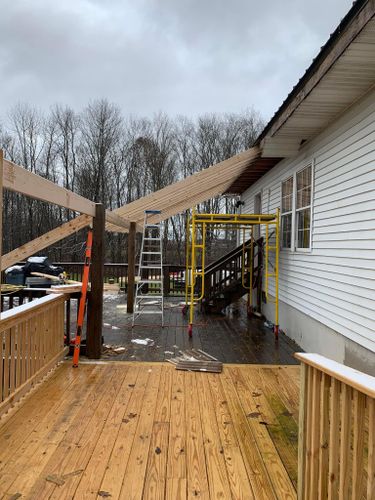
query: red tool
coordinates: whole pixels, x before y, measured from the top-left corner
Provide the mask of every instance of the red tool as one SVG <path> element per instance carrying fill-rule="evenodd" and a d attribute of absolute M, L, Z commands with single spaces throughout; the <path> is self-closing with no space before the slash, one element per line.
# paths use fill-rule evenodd
<path fill-rule="evenodd" d="M 81 296 L 79 304 L 78 316 L 77 321 L 77 328 L 75 340 L 75 344 L 73 356 L 73 367 L 78 367 L 79 357 L 80 353 L 81 337 L 85 314 L 86 301 L 87 295 L 87 291 L 89 279 L 89 273 L 91 261 L 91 257 L 93 234 L 91 228 L 88 233 L 86 246 L 84 267 L 83 271 L 82 286 Z"/>

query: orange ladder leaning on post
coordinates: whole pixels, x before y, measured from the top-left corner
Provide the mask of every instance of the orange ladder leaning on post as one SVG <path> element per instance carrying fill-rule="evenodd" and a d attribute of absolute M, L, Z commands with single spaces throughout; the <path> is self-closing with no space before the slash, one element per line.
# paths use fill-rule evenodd
<path fill-rule="evenodd" d="M 77 328 L 75 340 L 75 344 L 73 356 L 73 367 L 78 367 L 79 357 L 80 353 L 81 337 L 85 314 L 86 301 L 87 295 L 87 291 L 89 279 L 89 273 L 91 261 L 91 253 L 92 249 L 93 233 L 92 229 L 89 229 L 86 246 L 84 268 L 83 272 L 81 296 L 79 304 L 79 308 L 77 322 Z"/>

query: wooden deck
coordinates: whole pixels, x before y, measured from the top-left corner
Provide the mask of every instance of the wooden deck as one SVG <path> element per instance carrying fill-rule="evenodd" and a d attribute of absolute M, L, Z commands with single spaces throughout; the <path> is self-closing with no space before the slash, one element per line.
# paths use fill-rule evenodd
<path fill-rule="evenodd" d="M 175 299 L 169 298 L 165 303 L 165 326 L 161 329 L 160 322 L 160 316 L 150 315 L 140 317 L 135 328 L 131 327 L 132 315 L 126 313 L 125 294 L 105 294 L 104 299 L 103 335 L 105 344 L 125 347 L 125 352 L 114 359 L 137 361 L 163 361 L 177 354 L 181 350 L 194 348 L 202 349 L 225 363 L 286 364 L 298 364 L 293 356 L 296 351 L 303 351 L 300 347 L 284 334 L 280 334 L 279 340 L 276 344 L 272 330 L 264 326 L 264 321 L 256 318 L 249 320 L 245 312 L 244 302 L 240 302 L 228 308 L 226 315 L 207 315 L 200 313 L 197 306 L 192 340 L 187 335 L 188 317 L 182 315 L 181 299 Z M 151 343 L 146 346 L 134 344 L 134 340 L 152 338 Z"/>
<path fill-rule="evenodd" d="M 0 498 L 50 499 L 57 498 L 164 499 L 177 500 L 187 498 L 266 500 L 296 498 L 298 390 L 299 380 L 299 366 L 226 365 L 222 374 L 179 372 L 166 363 L 112 362 L 82 365 L 77 369 L 72 369 L 70 363 L 65 363 L 0 421 Z"/>

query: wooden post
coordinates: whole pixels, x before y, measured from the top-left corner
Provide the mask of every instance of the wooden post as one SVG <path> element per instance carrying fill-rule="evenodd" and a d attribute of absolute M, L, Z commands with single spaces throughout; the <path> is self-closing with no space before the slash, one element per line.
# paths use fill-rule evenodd
<path fill-rule="evenodd" d="M 2 220 L 3 198 L 3 151 L 4 150 L 0 149 L 0 274 L 1 272 L 1 266 L 2 246 Z M 2 311 L 2 300 L 0 306 L 0 311 Z M 2 280 L 1 281 L 1 276 L 0 279 L 0 285 Z"/>
<path fill-rule="evenodd" d="M 127 313 L 133 313 L 134 309 L 134 296 L 135 274 L 135 249 L 136 227 L 136 223 L 131 221 L 128 236 L 128 271 L 127 294 Z"/>
<path fill-rule="evenodd" d="M 105 226 L 105 211 L 102 204 L 96 204 L 95 218 L 93 220 L 93 243 L 92 252 L 91 275 L 91 291 L 89 295 L 87 321 L 87 357 L 91 359 L 98 359 L 101 355 L 102 333 L 103 311 L 103 293 L 104 271 L 104 251 L 103 247 Z"/>

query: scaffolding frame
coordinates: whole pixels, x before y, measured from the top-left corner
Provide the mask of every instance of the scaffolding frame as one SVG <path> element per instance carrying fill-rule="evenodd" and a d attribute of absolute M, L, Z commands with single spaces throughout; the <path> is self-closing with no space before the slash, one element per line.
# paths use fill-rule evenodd
<path fill-rule="evenodd" d="M 203 299 L 205 291 L 205 267 L 206 235 L 207 227 L 214 227 L 218 229 L 230 229 L 243 230 L 243 236 L 248 228 L 250 232 L 250 246 L 246 245 L 247 240 L 243 237 L 243 253 L 241 274 L 243 287 L 248 290 L 248 303 L 252 308 L 252 294 L 254 243 L 254 226 L 264 226 L 265 247 L 265 254 L 264 291 L 267 303 L 275 303 L 275 319 L 274 330 L 275 338 L 278 339 L 279 329 L 279 247 L 280 223 L 280 212 L 278 208 L 275 214 L 235 214 L 197 213 L 193 208 L 191 216 L 187 214 L 186 249 L 185 301 L 185 308 L 189 307 L 189 316 L 188 335 L 192 338 L 194 314 L 194 306 Z M 275 298 L 269 294 L 270 281 L 273 277 L 275 288 Z M 194 295 L 198 277 L 201 277 L 201 287 L 199 295 Z M 197 256 L 201 251 L 201 265 L 197 268 Z M 250 250 L 250 261 L 247 266 L 245 256 Z M 245 286 L 247 273 L 249 277 L 249 285 Z M 274 256 L 274 264 L 269 260 L 273 252 Z M 272 233 L 269 228 L 275 229 Z"/>

